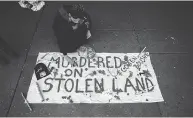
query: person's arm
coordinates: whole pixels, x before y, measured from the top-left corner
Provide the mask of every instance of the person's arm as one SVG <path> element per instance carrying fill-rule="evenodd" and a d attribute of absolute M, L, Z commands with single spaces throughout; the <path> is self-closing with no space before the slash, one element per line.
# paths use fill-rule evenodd
<path fill-rule="evenodd" d="M 86 12 L 84 13 L 85 21 L 84 22 L 87 26 L 88 30 L 91 30 L 92 26 L 92 23 L 90 15 Z"/>
<path fill-rule="evenodd" d="M 86 12 L 85 13 L 85 22 L 84 22 L 88 30 L 86 36 L 87 34 L 87 39 L 91 38 L 91 31 L 92 23 L 90 15 Z"/>

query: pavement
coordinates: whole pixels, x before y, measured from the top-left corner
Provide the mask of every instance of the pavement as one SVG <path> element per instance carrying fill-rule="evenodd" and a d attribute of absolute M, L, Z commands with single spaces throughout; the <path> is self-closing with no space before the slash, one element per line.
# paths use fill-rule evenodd
<path fill-rule="evenodd" d="M 150 52 L 152 64 L 158 79 L 158 83 L 165 101 L 160 103 L 138 104 L 140 103 L 126 104 L 63 104 L 59 105 L 55 104 L 33 104 L 33 110 L 31 113 L 25 104 L 20 93 L 27 93 L 32 76 L 35 63 L 39 52 L 54 52 L 59 50 L 51 27 L 56 10 L 64 2 L 60 2 L 46 2 L 45 8 L 40 11 L 34 12 L 21 8 L 16 3 L 12 3 L 12 7 L 6 7 L 4 11 L 7 13 L 0 21 L 0 31 L 1 35 L 20 55 L 20 57 L 12 60 L 10 64 L 0 68 L 1 81 L 0 86 L 0 116 L 20 117 L 37 116 L 68 116 L 81 117 L 85 116 L 90 117 L 95 116 L 99 117 L 112 116 L 116 117 L 133 116 L 143 117 L 144 116 L 150 117 L 152 116 L 156 117 L 163 116 L 167 117 L 193 116 L 193 102 L 191 101 L 193 97 L 193 80 L 191 76 L 193 72 L 193 50 L 192 46 L 193 42 L 193 13 L 193 2 L 120 2 L 82 2 L 85 6 L 86 10 L 90 13 L 93 24 L 93 38 L 89 43 L 94 46 L 95 50 L 98 52 L 121 53 L 132 53 L 139 52 L 146 46 L 146 51 Z M 11 5 L 9 4 L 0 2 L 1 6 Z"/>

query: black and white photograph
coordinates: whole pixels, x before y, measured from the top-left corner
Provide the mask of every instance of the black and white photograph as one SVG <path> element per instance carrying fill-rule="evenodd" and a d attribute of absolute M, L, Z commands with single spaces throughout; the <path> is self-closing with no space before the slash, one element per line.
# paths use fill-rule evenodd
<path fill-rule="evenodd" d="M 18 1 L 0 1 L 0 80 L 0 117 L 193 117 L 193 78 L 191 74 L 193 73 L 193 49 L 193 1 L 87 1 L 55 1 L 33 0 L 20 0 Z"/>

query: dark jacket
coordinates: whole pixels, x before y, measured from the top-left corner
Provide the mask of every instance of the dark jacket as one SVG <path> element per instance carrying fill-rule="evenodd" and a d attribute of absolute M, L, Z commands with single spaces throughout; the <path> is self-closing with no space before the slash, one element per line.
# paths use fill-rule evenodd
<path fill-rule="evenodd" d="M 85 11 L 85 16 L 88 20 L 90 24 L 88 28 L 87 27 L 84 23 L 80 26 L 79 26 L 77 30 L 73 30 L 71 25 L 68 20 L 62 17 L 58 11 L 54 20 L 53 26 L 53 30 L 58 42 L 58 46 L 59 46 L 61 52 L 64 54 L 76 51 L 79 47 L 87 42 L 87 38 L 86 35 L 89 28 L 90 31 L 91 27 L 91 20 L 88 14 Z"/>

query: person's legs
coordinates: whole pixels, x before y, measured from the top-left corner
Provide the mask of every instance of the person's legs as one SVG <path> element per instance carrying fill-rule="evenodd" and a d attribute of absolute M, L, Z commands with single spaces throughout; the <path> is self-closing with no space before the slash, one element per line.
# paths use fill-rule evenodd
<path fill-rule="evenodd" d="M 86 27 L 80 27 L 80 28 L 76 30 L 71 38 L 74 38 L 72 39 L 76 41 L 74 43 L 70 45 L 68 52 L 76 52 L 80 47 L 81 46 L 85 44 L 87 44 L 88 39 L 87 41 L 86 36 L 87 31 Z M 65 54 L 65 52 L 61 50 L 61 51 L 63 54 L 65 58 L 69 63 L 73 65 L 74 63 L 74 62 L 67 54 L 66 52 Z M 62 49 L 62 46 L 61 47 Z"/>
<path fill-rule="evenodd" d="M 76 40 L 76 45 L 77 43 L 76 47 L 77 45 L 76 49 L 77 49 L 81 46 L 88 43 L 87 36 L 87 31 L 88 31 L 86 27 L 87 26 L 81 26 L 73 33 L 75 33 L 74 36 L 76 37 L 74 37 Z"/>
<path fill-rule="evenodd" d="M 74 64 L 74 62 L 67 54 L 67 52 L 70 52 L 68 48 L 65 47 L 65 42 L 66 44 L 65 40 L 60 39 L 64 37 L 62 37 L 57 33 L 55 34 L 59 48 L 60 51 L 63 55 L 66 60 L 72 65 Z M 67 49 L 68 49 L 68 50 L 67 51 Z"/>

